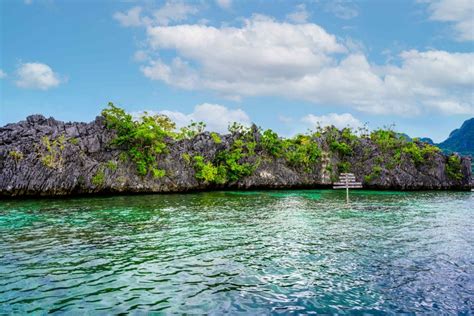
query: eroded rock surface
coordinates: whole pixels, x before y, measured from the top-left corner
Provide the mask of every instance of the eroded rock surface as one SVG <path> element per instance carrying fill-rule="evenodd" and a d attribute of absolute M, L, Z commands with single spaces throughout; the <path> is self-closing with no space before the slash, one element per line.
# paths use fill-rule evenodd
<path fill-rule="evenodd" d="M 221 135 L 222 142 L 216 143 L 208 132 L 201 134 L 192 139 L 170 140 L 167 145 L 168 153 L 157 156 L 158 166 L 166 171 L 166 176 L 157 179 L 150 175 L 143 177 L 137 174 L 135 164 L 123 154 L 123 149 L 109 145 L 115 136 L 114 131 L 106 128 L 102 116 L 90 123 L 66 123 L 34 114 L 23 121 L 0 128 L 0 196 L 46 196 L 127 192 L 181 192 L 193 190 L 226 189 L 329 187 L 337 178 L 337 165 L 341 161 L 339 155 L 330 151 L 329 146 L 320 140 L 320 147 L 323 151 L 323 156 L 310 170 L 292 167 L 282 158 L 276 158 L 269 155 L 257 145 L 255 156 L 250 158 L 249 162 L 258 165 L 252 175 L 241 178 L 237 181 L 219 185 L 196 180 L 193 162 L 188 159 L 195 155 L 200 155 L 211 161 L 218 152 L 230 147 L 236 135 Z M 461 157 L 461 167 L 462 179 L 451 179 L 446 172 L 447 155 L 436 153 L 425 163 L 420 166 L 415 165 L 411 160 L 405 159 L 396 167 L 389 167 L 378 158 L 381 154 L 377 146 L 369 139 L 361 139 L 361 143 L 354 150 L 351 156 L 346 158 L 358 181 L 364 182 L 364 188 L 395 189 L 405 190 L 412 189 L 450 189 L 469 190 L 471 186 L 471 157 Z M 380 167 L 377 174 L 373 176 L 375 165 Z M 367 179 L 367 175 L 372 175 L 371 179 Z"/>

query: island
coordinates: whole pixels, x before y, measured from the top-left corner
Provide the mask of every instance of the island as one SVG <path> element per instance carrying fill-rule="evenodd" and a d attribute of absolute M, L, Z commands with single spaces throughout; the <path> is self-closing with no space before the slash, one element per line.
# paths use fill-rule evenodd
<path fill-rule="evenodd" d="M 249 127 L 235 123 L 229 126 L 229 133 L 224 135 L 206 131 L 203 123 L 199 122 L 180 128 L 165 115 L 142 115 L 137 118 L 110 103 L 92 123 L 64 122 L 38 115 L 30 115 L 26 120 L 0 127 L 0 197 L 48 196 L 62 196 L 96 194 L 186 192 L 205 190 L 330 188 L 341 173 L 352 172 L 366 189 L 401 190 L 472 190 L 471 157 L 454 153 L 446 154 L 430 142 L 409 138 L 391 129 L 379 129 L 371 131 L 365 128 L 354 130 L 347 128 L 340 130 L 333 126 L 319 127 L 291 138 L 282 138 L 270 129 L 265 130 L 255 125 Z"/>

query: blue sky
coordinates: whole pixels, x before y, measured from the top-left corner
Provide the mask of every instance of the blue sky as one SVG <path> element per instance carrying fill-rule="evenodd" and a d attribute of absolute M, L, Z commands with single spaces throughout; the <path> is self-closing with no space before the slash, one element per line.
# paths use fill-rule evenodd
<path fill-rule="evenodd" d="M 10 1 L 0 2 L 1 31 L 0 36 L 0 125 L 24 119 L 28 114 L 39 113 L 67 121 L 90 121 L 111 101 L 131 112 L 146 110 L 167 114 L 182 125 L 194 120 L 205 120 L 210 129 L 222 131 L 229 121 L 254 122 L 263 127 L 268 127 L 288 136 L 312 127 L 319 122 L 339 126 L 359 126 L 367 122 L 371 129 L 395 123 L 397 129 L 413 136 L 428 136 L 439 142 L 474 113 L 474 3 L 465 0 L 379 1 L 235 1 L 230 0 L 174 1 L 68 1 L 50 0 Z"/>

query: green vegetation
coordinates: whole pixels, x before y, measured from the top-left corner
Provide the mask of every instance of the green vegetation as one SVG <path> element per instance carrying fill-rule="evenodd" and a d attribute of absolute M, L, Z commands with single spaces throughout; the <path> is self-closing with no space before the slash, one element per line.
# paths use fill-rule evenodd
<path fill-rule="evenodd" d="M 312 166 L 317 163 L 322 154 L 318 144 L 315 139 L 315 138 L 310 135 L 299 134 L 290 139 L 282 139 L 274 132 L 269 129 L 264 131 L 261 138 L 261 145 L 266 152 L 272 156 L 278 158 L 283 157 L 292 167 L 301 167 L 310 172 Z"/>
<path fill-rule="evenodd" d="M 198 155 L 193 157 L 194 163 L 194 167 L 196 172 L 195 175 L 196 179 L 204 181 L 206 183 L 216 183 L 223 184 L 226 180 L 225 175 L 225 171 L 223 168 L 214 166 L 211 162 L 205 162 L 203 157 Z"/>
<path fill-rule="evenodd" d="M 214 132 L 211 132 L 210 135 L 214 142 L 214 143 L 219 144 L 223 143 L 222 142 L 222 140 L 218 134 Z"/>
<path fill-rule="evenodd" d="M 391 169 L 402 162 L 403 155 L 409 159 L 417 166 L 424 164 L 428 158 L 441 151 L 438 147 L 422 142 L 416 140 L 412 141 L 408 140 L 407 137 L 402 134 L 397 133 L 389 129 L 381 129 L 373 131 L 370 135 L 370 138 L 379 148 L 384 156 L 388 160 L 387 165 Z"/>
<path fill-rule="evenodd" d="M 74 145 L 78 145 L 79 141 L 79 139 L 77 138 L 73 138 L 69 139 L 69 142 Z"/>
<path fill-rule="evenodd" d="M 446 173 L 450 179 L 456 180 L 460 180 L 463 176 L 461 170 L 461 160 L 459 156 L 455 155 L 451 155 L 448 159 L 446 165 Z"/>
<path fill-rule="evenodd" d="M 154 115 L 150 116 L 145 113 L 140 120 L 133 120 L 132 116 L 109 102 L 108 108 L 102 111 L 102 114 L 105 118 L 107 127 L 116 130 L 117 136 L 113 142 L 114 145 L 123 146 L 129 156 L 136 165 L 138 174 L 144 176 L 151 172 L 156 179 L 165 175 L 165 171 L 157 168 L 157 157 L 166 151 L 166 138 L 172 137 L 175 124 L 169 118 L 163 115 Z"/>
<path fill-rule="evenodd" d="M 191 161 L 191 156 L 187 153 L 183 153 L 182 156 L 183 160 L 187 163 L 189 164 Z"/>
<path fill-rule="evenodd" d="M 181 128 L 179 133 L 175 134 L 174 137 L 178 139 L 191 139 L 200 134 L 204 132 L 206 125 L 205 123 L 201 122 L 193 122 L 189 125 Z"/>
<path fill-rule="evenodd" d="M 103 185 L 105 181 L 105 173 L 103 167 L 101 166 L 97 172 L 92 178 L 91 181 L 94 186 L 99 187 Z"/>
<path fill-rule="evenodd" d="M 254 126 L 250 128 L 238 123 L 233 123 L 228 128 L 233 137 L 223 146 L 217 147 L 217 151 L 212 157 L 190 152 L 181 153 L 181 160 L 195 169 L 195 178 L 206 183 L 222 184 L 237 181 L 252 174 L 256 170 L 260 163 L 278 159 L 284 160 L 288 166 L 306 172 L 312 172 L 322 159 L 322 148 L 329 147 L 328 156 L 338 158 L 337 172 L 349 172 L 376 154 L 375 161 L 376 165 L 371 172 L 364 180 L 369 182 L 381 175 L 382 166 L 390 170 L 400 165 L 402 161 L 412 161 L 417 167 L 427 163 L 441 149 L 427 143 L 411 139 L 388 128 L 375 130 L 369 134 L 367 129 L 361 128 L 357 135 L 350 127 L 339 130 L 333 126 L 325 127 L 289 138 L 283 138 L 270 129 L 263 131 Z M 126 150 L 119 157 L 119 161 L 126 162 L 129 158 L 135 163 L 138 174 L 142 176 L 150 175 L 156 178 L 164 177 L 166 171 L 158 168 L 158 158 L 168 152 L 167 143 L 178 140 L 193 139 L 205 131 L 205 124 L 201 122 L 193 122 L 188 126 L 177 130 L 174 122 L 164 115 L 154 115 L 150 116 L 145 113 L 140 119 L 134 120 L 131 115 L 109 103 L 108 108 L 102 111 L 107 127 L 116 130 L 116 136 L 112 144 Z M 222 144 L 223 140 L 219 134 L 211 131 L 210 136 L 214 144 Z M 452 167 L 447 167 L 447 173 L 456 178 L 455 162 Z M 352 157 L 356 152 L 363 157 L 360 162 L 354 162 Z M 106 167 L 113 171 L 118 167 L 109 163 Z M 366 146 L 360 148 L 361 142 L 367 142 Z M 329 166 L 326 170 L 332 173 L 333 169 Z"/>
<path fill-rule="evenodd" d="M 106 166 L 109 170 L 114 171 L 116 170 L 118 166 L 117 162 L 113 160 L 109 160 L 106 165 Z"/>
<path fill-rule="evenodd" d="M 52 140 L 47 136 L 42 137 L 41 142 L 42 150 L 40 153 L 40 159 L 43 164 L 47 167 L 55 169 L 61 165 L 63 161 L 62 152 L 65 146 L 65 137 L 66 136 L 62 135 L 54 140 Z"/>
<path fill-rule="evenodd" d="M 349 162 L 339 162 L 337 165 L 339 174 L 340 173 L 346 173 L 351 171 L 351 163 Z"/>
<path fill-rule="evenodd" d="M 382 171 L 382 167 L 377 165 L 373 167 L 371 174 L 364 176 L 364 181 L 366 182 L 370 182 L 375 179 L 379 177 L 380 176 Z"/>
<path fill-rule="evenodd" d="M 283 145 L 284 151 L 284 156 L 287 161 L 291 165 L 295 167 L 303 167 L 307 172 L 311 171 L 311 167 L 316 164 L 321 156 L 321 151 L 317 142 L 308 135 L 298 135 L 291 139 L 285 140 Z"/>
<path fill-rule="evenodd" d="M 11 157 L 17 162 L 21 161 L 24 157 L 23 158 L 23 153 L 21 151 L 13 150 L 9 152 L 9 156 Z"/>

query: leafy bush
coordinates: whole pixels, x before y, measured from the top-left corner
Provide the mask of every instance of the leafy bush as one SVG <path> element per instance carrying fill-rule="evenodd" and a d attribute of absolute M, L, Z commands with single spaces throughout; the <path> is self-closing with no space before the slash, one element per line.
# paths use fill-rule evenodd
<path fill-rule="evenodd" d="M 381 175 L 382 169 L 382 167 L 377 165 L 373 167 L 371 174 L 364 176 L 364 181 L 366 182 L 370 182 Z"/>
<path fill-rule="evenodd" d="M 263 148 L 271 155 L 275 157 L 279 157 L 282 155 L 283 147 L 283 143 L 278 134 L 274 132 L 270 129 L 268 129 L 263 132 L 261 139 L 261 143 Z"/>
<path fill-rule="evenodd" d="M 155 177 L 157 175 L 164 176 L 164 170 L 157 169 L 157 156 L 166 151 L 166 145 L 165 141 L 167 137 L 172 137 L 175 124 L 167 116 L 159 115 L 148 116 L 146 112 L 139 120 L 133 120 L 132 116 L 109 102 L 108 107 L 101 112 L 105 119 L 107 127 L 115 130 L 117 135 L 113 142 L 114 145 L 125 147 L 129 156 L 136 165 L 138 174 L 145 176 L 151 171 Z"/>
<path fill-rule="evenodd" d="M 9 156 L 13 158 L 17 162 L 22 160 L 23 158 L 23 153 L 21 151 L 13 150 L 9 152 Z"/>
<path fill-rule="evenodd" d="M 211 132 L 210 135 L 213 140 L 215 144 L 221 144 L 222 142 L 222 140 L 218 134 L 214 132 Z"/>
<path fill-rule="evenodd" d="M 461 160 L 459 156 L 455 155 L 452 155 L 448 158 L 445 169 L 446 173 L 450 179 L 457 180 L 461 180 L 463 176 L 461 170 Z"/>
<path fill-rule="evenodd" d="M 206 125 L 204 122 L 193 122 L 186 127 L 182 127 L 177 135 L 178 140 L 179 139 L 191 139 L 200 134 L 204 132 Z"/>
<path fill-rule="evenodd" d="M 96 174 L 92 177 L 91 181 L 94 186 L 98 187 L 103 185 L 105 181 L 105 175 L 104 171 L 102 167 L 100 167 Z"/>
<path fill-rule="evenodd" d="M 284 144 L 285 158 L 290 165 L 297 167 L 299 166 L 305 168 L 305 170 L 309 171 L 312 165 L 316 163 L 321 156 L 321 151 L 318 144 L 309 136 L 300 134 L 293 138 L 288 140 L 285 140 L 283 144 Z"/>
<path fill-rule="evenodd" d="M 113 160 L 109 160 L 106 165 L 106 166 L 109 170 L 114 171 L 116 170 L 118 166 L 117 162 Z"/>
<path fill-rule="evenodd" d="M 339 162 L 337 165 L 339 173 L 345 173 L 350 172 L 351 168 L 351 163 L 349 162 Z"/>
<path fill-rule="evenodd" d="M 43 136 L 41 140 L 41 144 L 42 150 L 40 153 L 40 157 L 41 161 L 46 167 L 53 168 L 57 168 L 61 165 L 63 161 L 62 152 L 65 146 L 65 137 L 66 136 L 62 135 L 55 139 L 56 140 L 52 140 L 47 136 Z"/>
<path fill-rule="evenodd" d="M 332 141 L 330 145 L 331 150 L 338 152 L 343 156 L 346 156 L 351 154 L 352 152 L 352 148 L 347 144 L 343 142 L 336 141 Z"/>
<path fill-rule="evenodd" d="M 198 155 L 193 157 L 194 163 L 194 167 L 196 172 L 195 175 L 196 179 L 201 180 L 207 183 L 215 183 L 222 184 L 226 182 L 226 172 L 224 168 L 215 166 L 210 162 L 205 162 L 203 157 Z"/>

